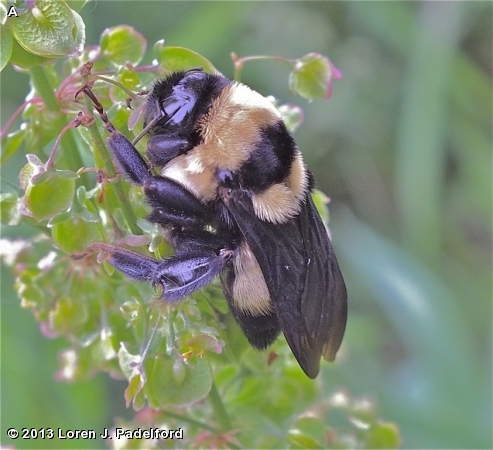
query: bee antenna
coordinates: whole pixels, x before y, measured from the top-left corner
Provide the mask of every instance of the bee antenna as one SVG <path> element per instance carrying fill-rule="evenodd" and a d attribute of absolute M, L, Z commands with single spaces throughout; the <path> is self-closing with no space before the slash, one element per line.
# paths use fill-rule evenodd
<path fill-rule="evenodd" d="M 156 114 L 155 114 L 153 119 L 148 123 L 146 125 L 143 129 L 135 138 L 132 142 L 133 146 L 134 145 L 152 128 L 158 121 L 162 119 L 163 115 L 163 114 L 160 109 L 158 100 L 156 99 L 155 103 L 156 109 Z"/>
<path fill-rule="evenodd" d="M 75 97 L 77 100 L 78 95 L 82 92 L 91 100 L 102 121 L 103 121 L 106 127 L 110 132 L 115 130 L 114 126 L 109 120 L 107 114 L 106 114 L 102 105 L 93 92 L 89 85 L 85 84 L 81 88 L 76 94 Z"/>

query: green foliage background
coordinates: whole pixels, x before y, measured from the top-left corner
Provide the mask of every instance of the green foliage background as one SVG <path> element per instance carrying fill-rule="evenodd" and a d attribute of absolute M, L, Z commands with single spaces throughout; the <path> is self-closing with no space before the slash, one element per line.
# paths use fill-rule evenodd
<path fill-rule="evenodd" d="M 330 223 L 334 245 L 349 287 L 349 323 L 339 362 L 322 372 L 328 396 L 341 385 L 356 396 L 371 395 L 378 401 L 381 417 L 399 425 L 404 448 L 492 448 L 491 324 L 492 110 L 491 76 L 492 72 L 491 2 L 97 2 L 86 5 L 80 13 L 87 27 L 86 45 L 95 44 L 104 28 L 122 24 L 133 25 L 151 43 L 165 37 L 166 44 L 191 48 L 206 57 L 228 77 L 234 74 L 229 52 L 241 55 L 265 54 L 298 57 L 313 50 L 329 56 L 344 76 L 335 82 L 332 100 L 307 103 L 288 94 L 286 68 L 271 62 L 257 62 L 246 66 L 242 80 L 262 93 L 299 104 L 305 110 L 305 122 L 295 135 L 321 190 L 332 198 Z M 54 381 L 58 350 L 66 343 L 44 339 L 30 313 L 20 308 L 9 273 L 2 268 L 2 417 L 18 427 L 51 427 L 93 429 L 113 426 L 112 418 L 133 416 L 123 405 L 124 382 L 116 382 L 101 374 L 86 382 L 68 385 Z M 2 126 L 28 93 L 28 77 L 7 68 L 1 75 Z M 16 176 L 26 160 L 19 154 L 2 169 L 2 177 L 17 185 Z M 30 234 L 29 228 L 1 228 L 4 238 Z M 16 442 L 17 448 L 53 446 L 49 441 Z M 81 443 L 65 442 L 64 447 Z"/>

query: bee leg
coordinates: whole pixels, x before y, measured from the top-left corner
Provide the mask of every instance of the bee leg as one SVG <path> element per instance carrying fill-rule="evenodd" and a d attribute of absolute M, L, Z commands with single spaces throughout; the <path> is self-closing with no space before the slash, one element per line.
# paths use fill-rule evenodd
<path fill-rule="evenodd" d="M 104 250 L 109 254 L 109 263 L 118 270 L 128 277 L 137 281 L 150 282 L 155 286 L 160 286 L 162 290 L 162 297 L 169 301 L 178 301 L 210 283 L 223 269 L 234 253 L 234 249 L 224 248 L 215 251 L 194 249 L 192 245 L 187 253 L 178 254 L 169 258 L 159 261 L 141 254 L 116 246 L 106 246 Z"/>
<path fill-rule="evenodd" d="M 144 181 L 152 175 L 150 168 L 134 146 L 122 133 L 115 129 L 114 125 L 110 121 L 103 107 L 88 85 L 84 85 L 80 91 L 76 94 L 76 98 L 80 92 L 84 92 L 91 100 L 101 118 L 110 134 L 106 141 L 107 145 L 113 156 L 120 171 L 133 183 L 138 185 L 142 185 Z"/>
<path fill-rule="evenodd" d="M 230 228 L 224 227 L 217 228 L 214 208 L 198 200 L 191 192 L 175 181 L 165 177 L 156 176 L 148 179 L 144 182 L 144 190 L 148 203 L 153 207 L 147 218 L 151 222 L 159 224 L 168 231 L 167 238 L 178 253 L 182 249 L 186 250 L 192 247 L 199 253 L 206 249 L 215 250 L 223 247 L 236 246 L 240 238 L 234 234 Z"/>
<path fill-rule="evenodd" d="M 113 128 L 106 142 L 120 170 L 127 178 L 131 182 L 138 185 L 142 185 L 146 179 L 152 175 L 149 167 L 143 158 L 132 143 L 121 133 Z M 192 148 L 188 141 L 177 136 L 169 136 L 155 135 L 149 139 L 147 154 L 152 164 L 159 166 L 163 166 L 176 157 Z"/>
<path fill-rule="evenodd" d="M 153 275 L 154 278 L 153 283 L 162 287 L 163 291 L 162 297 L 167 300 L 172 301 L 177 301 L 206 286 L 217 276 L 221 273 L 227 263 L 234 254 L 234 250 L 227 248 L 221 248 L 219 251 L 211 252 L 178 254 L 168 259 L 161 262 L 158 268 Z"/>
<path fill-rule="evenodd" d="M 158 269 L 160 262 L 155 259 L 121 247 L 113 245 L 105 245 L 104 252 L 109 255 L 108 262 L 118 270 L 131 279 L 143 282 L 153 282 L 153 275 Z"/>
<path fill-rule="evenodd" d="M 110 136 L 107 138 L 106 142 L 110 150 L 119 169 L 132 184 L 141 185 L 148 179 L 152 177 L 152 174 L 150 168 L 134 146 L 123 134 L 118 131 L 113 129 Z"/>
<path fill-rule="evenodd" d="M 163 177 L 156 176 L 147 179 L 144 183 L 144 191 L 149 203 L 154 208 L 148 217 L 151 222 L 160 224 L 165 227 L 170 225 L 179 226 L 204 226 L 212 221 L 212 217 L 213 209 L 200 202 L 193 194 L 178 183 L 171 179 Z"/>
<path fill-rule="evenodd" d="M 185 153 L 192 148 L 192 146 L 189 141 L 181 137 L 172 135 L 169 136 L 158 134 L 153 136 L 148 140 L 147 147 L 147 154 L 149 159 L 153 164 L 161 167 L 166 165 L 171 160 L 180 155 Z"/>

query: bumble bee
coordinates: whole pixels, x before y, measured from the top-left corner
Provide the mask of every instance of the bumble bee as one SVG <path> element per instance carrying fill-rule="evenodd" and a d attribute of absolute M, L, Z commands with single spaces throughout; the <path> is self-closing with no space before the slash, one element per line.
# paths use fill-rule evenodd
<path fill-rule="evenodd" d="M 293 138 L 287 129 L 278 111 L 269 100 L 243 84 L 232 81 L 219 74 L 208 74 L 198 68 L 174 73 L 154 83 L 143 108 L 144 132 L 150 135 L 147 145 L 147 157 L 152 165 L 160 167 L 160 175 L 155 175 L 131 142 L 111 125 L 95 97 L 91 97 L 111 134 L 106 141 L 119 169 L 131 183 L 142 186 L 151 210 L 148 220 L 161 226 L 174 249 L 175 255 L 160 261 L 117 246 L 106 246 L 110 264 L 130 278 L 162 287 L 162 298 L 168 301 L 177 301 L 205 286 L 219 275 L 231 311 L 251 345 L 258 349 L 264 349 L 275 341 L 282 330 L 295 357 L 308 377 L 317 377 L 321 357 L 332 362 L 342 341 L 347 317 L 346 287 L 325 227 L 314 205 L 311 194 L 314 181 Z"/>

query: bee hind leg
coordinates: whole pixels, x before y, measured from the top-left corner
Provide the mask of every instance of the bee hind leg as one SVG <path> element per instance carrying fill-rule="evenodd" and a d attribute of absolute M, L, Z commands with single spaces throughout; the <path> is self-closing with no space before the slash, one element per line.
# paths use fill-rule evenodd
<path fill-rule="evenodd" d="M 223 248 L 216 250 L 190 247 L 187 253 L 177 254 L 164 260 L 159 260 L 116 246 L 108 246 L 105 250 L 109 255 L 108 262 L 114 267 L 128 277 L 137 281 L 150 282 L 153 286 L 161 288 L 162 292 L 161 297 L 168 301 L 178 301 L 209 284 L 223 269 L 234 253 L 233 249 Z"/>

